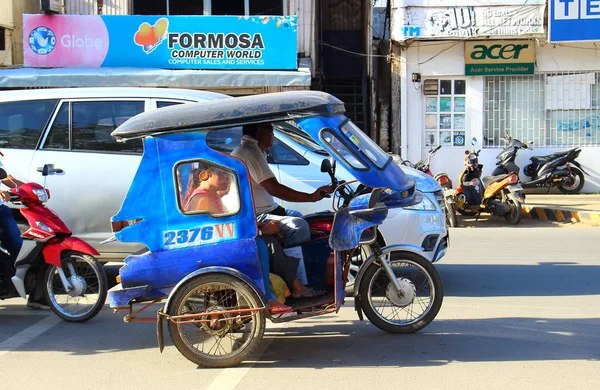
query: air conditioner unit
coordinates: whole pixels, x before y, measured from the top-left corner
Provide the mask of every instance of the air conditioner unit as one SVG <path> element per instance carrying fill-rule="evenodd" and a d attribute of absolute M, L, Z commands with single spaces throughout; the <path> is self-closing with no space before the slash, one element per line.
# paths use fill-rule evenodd
<path fill-rule="evenodd" d="M 54 14 L 58 13 L 58 14 L 62 13 L 62 0 L 40 0 L 40 7 L 42 12 L 49 14 Z"/>

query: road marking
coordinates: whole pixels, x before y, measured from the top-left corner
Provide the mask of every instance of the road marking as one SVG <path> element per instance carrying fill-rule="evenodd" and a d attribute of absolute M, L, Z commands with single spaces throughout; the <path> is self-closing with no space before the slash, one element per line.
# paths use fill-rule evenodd
<path fill-rule="evenodd" d="M 243 379 L 253 367 L 255 363 L 251 363 L 246 366 L 240 367 L 235 367 L 223 369 L 215 378 L 212 383 L 208 386 L 207 390 L 233 390 L 240 384 Z M 286 323 L 281 324 L 281 326 L 274 327 L 267 330 L 271 333 L 276 333 L 272 337 L 267 340 L 263 339 L 257 352 L 251 354 L 251 356 L 255 362 L 259 361 L 261 356 L 265 352 L 276 337 L 278 337 L 277 333 L 279 333 Z"/>
<path fill-rule="evenodd" d="M 58 324 L 63 321 L 59 317 L 52 315 L 29 327 L 1 343 L 0 344 L 0 357 L 18 348 L 28 342 L 34 339 Z"/>

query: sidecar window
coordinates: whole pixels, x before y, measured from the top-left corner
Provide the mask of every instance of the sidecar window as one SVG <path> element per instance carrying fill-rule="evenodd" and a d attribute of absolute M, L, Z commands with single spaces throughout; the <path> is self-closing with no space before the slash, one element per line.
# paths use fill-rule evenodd
<path fill-rule="evenodd" d="M 329 129 L 325 129 L 321 131 L 320 135 L 322 139 L 329 147 L 331 151 L 353 168 L 357 170 L 368 170 L 368 166 L 347 146 L 345 142 L 338 138 L 338 136 Z"/>
<path fill-rule="evenodd" d="M 206 214 L 212 217 L 223 217 L 237 214 L 240 210 L 241 205 L 237 175 L 229 169 L 203 160 L 181 162 L 176 167 L 176 183 L 178 191 L 178 202 L 181 212 L 187 215 Z"/>

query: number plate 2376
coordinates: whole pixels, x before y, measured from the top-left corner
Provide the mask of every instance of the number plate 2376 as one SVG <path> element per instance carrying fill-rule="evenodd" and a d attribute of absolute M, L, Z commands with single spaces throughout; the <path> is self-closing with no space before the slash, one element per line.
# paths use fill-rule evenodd
<path fill-rule="evenodd" d="M 234 223 L 228 223 L 224 224 L 218 224 L 198 227 L 187 229 L 173 230 L 164 232 L 164 246 L 171 248 L 192 246 L 196 246 L 205 244 L 218 242 L 224 240 L 235 238 L 235 228 Z"/>

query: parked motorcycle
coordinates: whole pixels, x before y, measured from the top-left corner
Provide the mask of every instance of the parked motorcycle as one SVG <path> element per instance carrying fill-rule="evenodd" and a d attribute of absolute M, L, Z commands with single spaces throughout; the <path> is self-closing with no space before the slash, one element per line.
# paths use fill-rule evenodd
<path fill-rule="evenodd" d="M 530 158 L 531 164 L 528 164 L 523 170 L 524 174 L 531 177 L 531 181 L 521 181 L 522 187 L 548 187 L 548 192 L 553 186 L 557 186 L 562 193 L 569 194 L 575 194 L 580 192 L 585 183 L 584 173 L 586 173 L 576 159 L 579 155 L 582 149 L 574 148 L 567 151 L 559 152 L 544 156 L 535 156 Z M 519 174 L 519 168 L 515 163 L 515 159 L 520 149 L 532 149 L 533 142 L 522 142 L 513 138 L 506 132 L 504 140 L 508 144 L 505 149 L 498 154 L 496 165 L 493 175 L 497 175 L 511 173 Z"/>
<path fill-rule="evenodd" d="M 439 146 L 430 150 L 425 161 L 421 160 L 414 164 L 413 165 L 410 161 L 404 160 L 402 164 L 413 168 L 423 172 L 432 177 L 440 184 L 444 192 L 444 199 L 446 222 L 448 227 L 456 227 L 458 224 L 456 213 L 456 191 L 452 187 L 452 182 L 447 173 L 443 172 L 434 175 L 431 171 L 430 168 L 431 159 L 442 146 Z"/>
<path fill-rule="evenodd" d="M 32 182 L 10 189 L 11 202 L 23 205 L 20 211 L 30 227 L 22 234 L 23 244 L 14 264 L 15 274 L 11 279 L 5 278 L 0 279 L 0 300 L 18 297 L 26 298 L 26 294 L 42 291 L 53 312 L 64 320 L 71 322 L 84 322 L 94 317 L 102 308 L 106 300 L 108 285 L 106 275 L 102 266 L 94 257 L 100 254 L 95 249 L 80 239 L 72 236 L 72 232 L 56 214 L 44 205 L 51 195 L 44 186 Z M 52 173 L 61 173 L 60 169 L 54 169 L 50 164 L 38 169 L 45 178 Z M 0 168 L 0 180 L 7 177 L 7 172 Z M 8 254 L 5 249 L 1 251 L 3 256 Z"/>
<path fill-rule="evenodd" d="M 510 224 L 518 224 L 522 217 L 522 208 L 521 204 L 524 200 L 523 189 L 518 183 L 518 174 L 512 173 L 483 177 L 481 180 L 483 165 L 477 161 L 481 150 L 475 151 L 466 150 L 465 166 L 459 178 L 459 185 L 456 189 L 457 193 L 456 210 L 463 215 L 478 215 L 482 212 L 504 217 Z M 471 142 L 474 147 L 478 141 L 474 137 Z"/>

